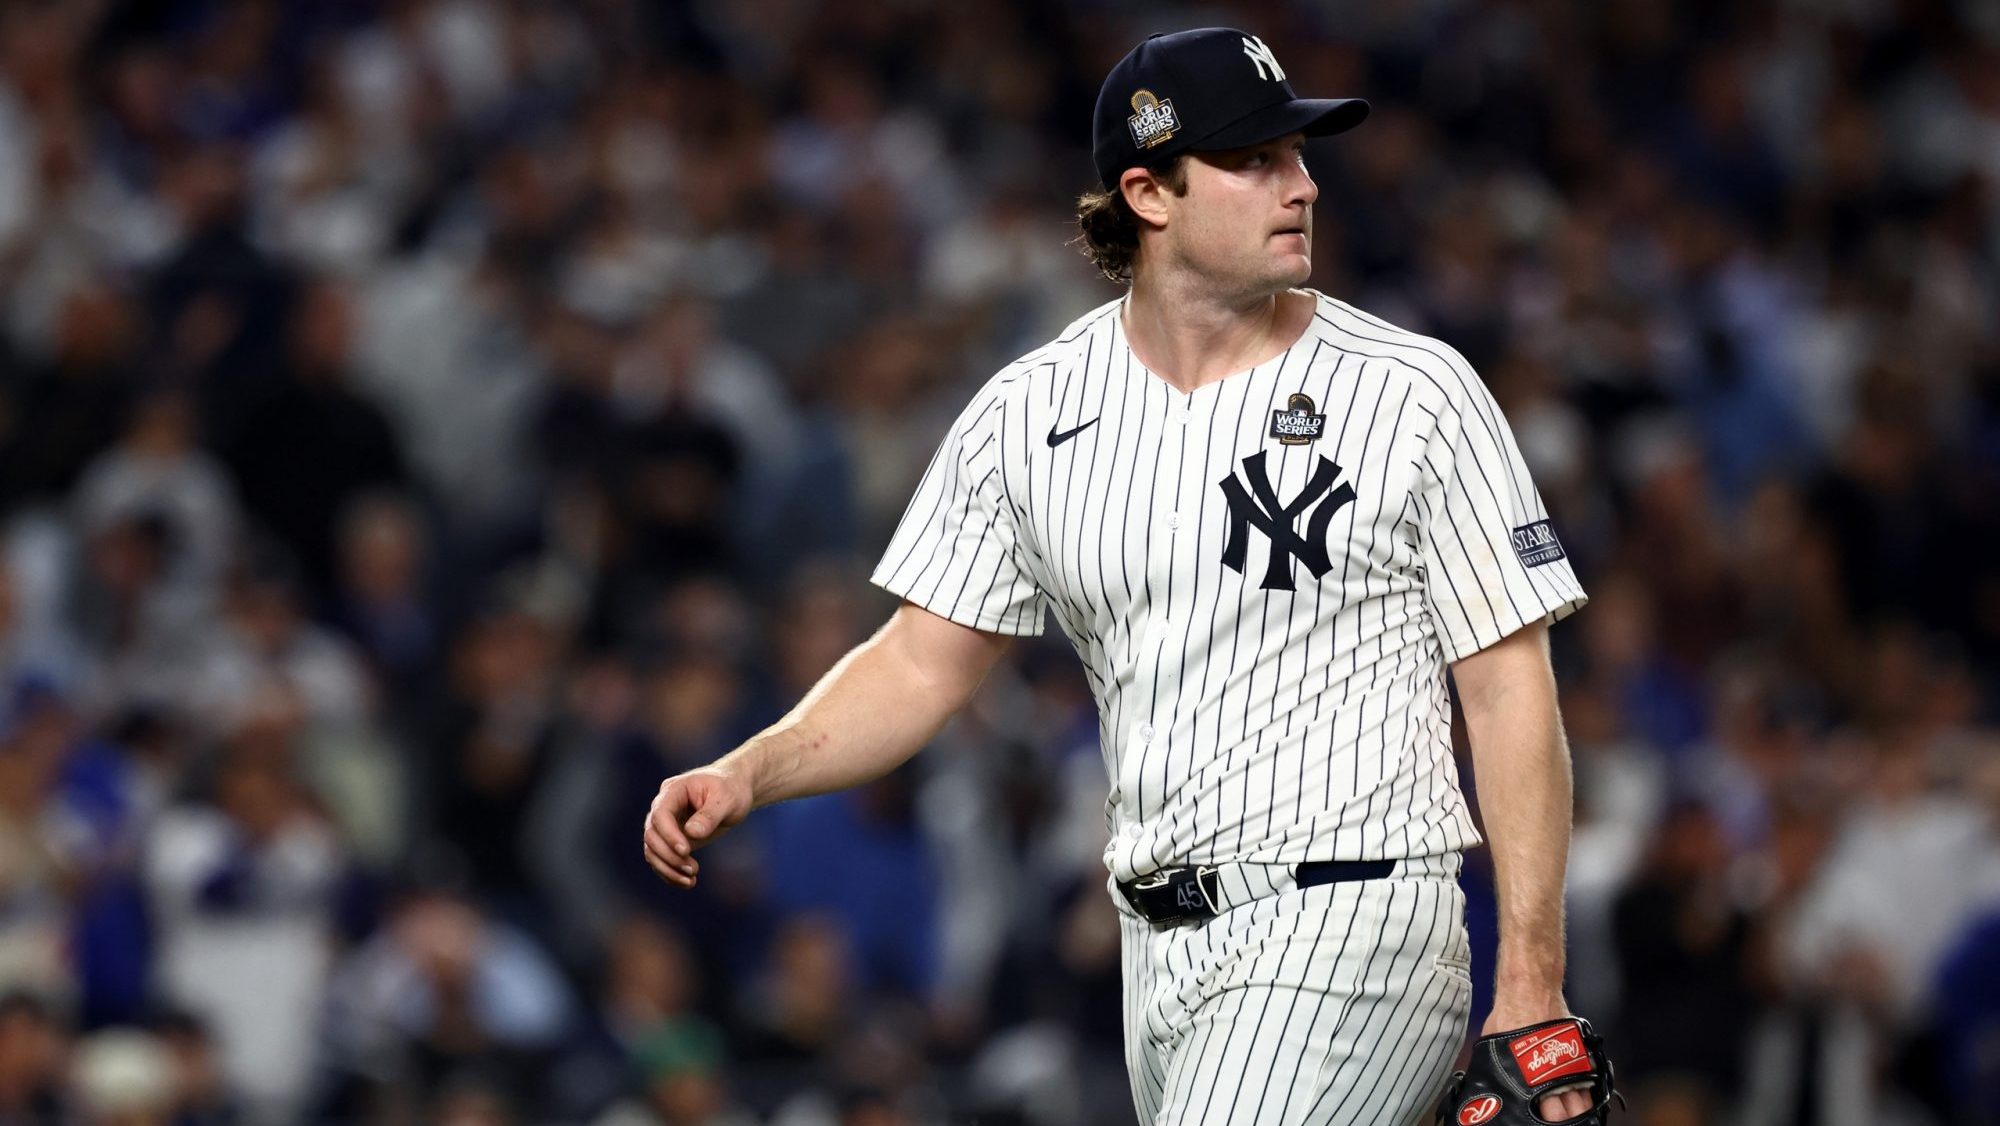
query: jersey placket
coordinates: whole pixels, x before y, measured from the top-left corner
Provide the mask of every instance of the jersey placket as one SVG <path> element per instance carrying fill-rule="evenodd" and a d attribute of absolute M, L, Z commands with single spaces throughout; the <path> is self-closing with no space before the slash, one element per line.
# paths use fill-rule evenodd
<path fill-rule="evenodd" d="M 1120 790 L 1128 801 L 1123 838 L 1112 843 L 1115 856 L 1131 865 L 1114 870 L 1151 869 L 1154 858 L 1139 852 L 1142 838 L 1165 832 L 1165 799 L 1175 776 L 1174 761 L 1185 762 L 1187 749 L 1175 746 L 1175 706 L 1185 673 L 1184 643 L 1188 637 L 1192 600 L 1197 587 L 1199 516 L 1202 502 L 1200 473 L 1219 385 L 1210 385 L 1191 394 L 1170 389 L 1158 471 L 1152 484 L 1149 515 L 1133 514 L 1147 521 L 1147 578 L 1153 596 L 1144 636 L 1140 641 L 1141 658 L 1131 722 L 1119 734 L 1124 752 L 1120 762 Z M 1161 847 L 1156 839 L 1147 848 Z"/>

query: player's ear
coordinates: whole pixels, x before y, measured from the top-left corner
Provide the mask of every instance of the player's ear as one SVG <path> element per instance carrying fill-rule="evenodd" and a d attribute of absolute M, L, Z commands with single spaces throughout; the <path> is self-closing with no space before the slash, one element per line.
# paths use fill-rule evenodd
<path fill-rule="evenodd" d="M 1141 222 L 1157 227 L 1165 227 L 1168 214 L 1168 197 L 1175 194 L 1161 177 L 1143 167 L 1135 167 L 1126 170 L 1120 177 L 1119 188 L 1128 205 Z"/>

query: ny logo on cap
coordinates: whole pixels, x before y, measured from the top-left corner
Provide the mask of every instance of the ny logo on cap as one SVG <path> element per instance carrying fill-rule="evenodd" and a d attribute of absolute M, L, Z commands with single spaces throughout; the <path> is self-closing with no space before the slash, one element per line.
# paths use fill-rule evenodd
<path fill-rule="evenodd" d="M 1244 52 L 1252 61 L 1261 77 L 1274 81 L 1284 81 L 1287 76 L 1276 60 L 1272 52 L 1259 37 L 1247 36 L 1242 39 Z"/>

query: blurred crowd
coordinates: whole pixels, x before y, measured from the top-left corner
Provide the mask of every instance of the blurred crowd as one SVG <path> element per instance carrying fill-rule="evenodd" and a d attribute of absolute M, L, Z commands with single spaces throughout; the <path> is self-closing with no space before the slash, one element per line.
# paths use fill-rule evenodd
<path fill-rule="evenodd" d="M 1016 645 L 974 706 L 910 766 L 863 790 L 766 810 L 706 855 L 699 889 L 672 893 L 643 866 L 638 827 L 661 777 L 709 760 L 770 721 L 894 607 L 863 581 L 946 423 L 990 372 L 1115 293 L 1069 245 L 1098 79 L 1145 32 L 1225 21 L 1260 33 L 1302 94 L 1372 99 L 1363 129 L 1317 146 L 1316 287 L 1461 349 L 1503 403 L 1593 603 L 1553 634 L 1580 802 L 1571 887 L 1571 1004 L 1606 1027 L 1641 1124 L 1912 1126 L 2000 1122 L 2000 35 L 2000 7 L 1973 0 L 1383 0 L 1350 4 L 868 0 L 13 0 L 0 13 L 0 1123 L 569 1122 L 621 1126 L 1130 1122 L 1118 1029 L 1117 928 L 1102 885 L 1103 779 L 1092 701 L 1060 635 Z M 1494 941 L 1490 884 L 1476 853 L 1466 876 L 1481 957 Z"/>

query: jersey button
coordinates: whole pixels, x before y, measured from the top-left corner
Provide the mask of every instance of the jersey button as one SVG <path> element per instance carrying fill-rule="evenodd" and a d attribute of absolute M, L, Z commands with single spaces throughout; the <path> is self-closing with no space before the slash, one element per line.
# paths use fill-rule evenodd
<path fill-rule="evenodd" d="M 1172 513 L 1167 516 L 1166 521 L 1167 527 L 1171 530 L 1177 530 L 1180 525 L 1180 519 L 1177 513 Z"/>
<path fill-rule="evenodd" d="M 1142 724 L 1137 728 L 1137 733 L 1142 742 L 1148 743 L 1152 740 L 1154 733 L 1154 729 L 1152 725 L 1148 724 Z"/>
<path fill-rule="evenodd" d="M 1191 421 L 1191 413 L 1184 409 L 1177 413 L 1176 420 L 1180 425 L 1188 425 Z"/>
<path fill-rule="evenodd" d="M 1142 827 L 1138 824 L 1131 824 L 1126 827 L 1125 834 L 1129 839 L 1137 840 L 1143 833 Z"/>

